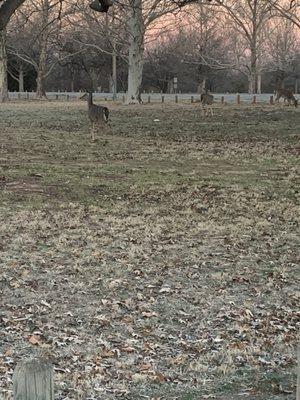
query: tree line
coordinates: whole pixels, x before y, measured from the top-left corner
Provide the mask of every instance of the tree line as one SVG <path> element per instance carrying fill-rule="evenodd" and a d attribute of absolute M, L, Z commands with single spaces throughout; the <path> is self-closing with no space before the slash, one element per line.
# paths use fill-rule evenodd
<path fill-rule="evenodd" d="M 47 90 L 76 90 L 122 91 L 127 92 L 127 102 L 139 102 L 141 90 L 166 92 L 185 91 L 198 92 L 208 89 L 221 92 L 235 91 L 254 93 L 273 90 L 278 87 L 289 86 L 297 92 L 300 76 L 300 38 L 299 3 L 292 0 L 140 0 L 116 0 L 106 13 L 99 13 L 91 8 L 90 0 L 0 0 L 0 90 L 1 102 L 7 98 L 7 89 L 22 91 L 35 89 L 38 98 L 44 97 Z"/>

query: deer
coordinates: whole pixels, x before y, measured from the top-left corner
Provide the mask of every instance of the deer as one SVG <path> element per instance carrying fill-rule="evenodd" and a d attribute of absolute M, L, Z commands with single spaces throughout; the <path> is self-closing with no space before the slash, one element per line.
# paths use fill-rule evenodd
<path fill-rule="evenodd" d="M 86 93 L 80 98 L 83 100 L 87 100 L 88 108 L 88 113 L 89 121 L 90 119 L 92 125 L 91 130 L 91 137 L 92 141 L 95 141 L 95 128 L 96 126 L 100 127 L 105 128 L 107 123 L 108 123 L 109 112 L 108 108 L 104 106 L 96 105 L 93 102 L 93 96 L 91 91 Z"/>
<path fill-rule="evenodd" d="M 276 97 L 274 101 L 279 103 L 279 100 L 282 96 L 284 100 L 284 102 L 287 100 L 289 106 L 292 102 L 296 108 L 298 104 L 298 100 L 295 97 L 292 90 L 288 89 L 277 89 L 275 92 Z"/>
<path fill-rule="evenodd" d="M 209 94 L 207 90 L 203 93 L 201 95 L 200 101 L 202 105 L 202 114 L 208 115 L 208 109 L 213 117 L 213 111 L 212 106 L 214 97 L 212 96 L 214 95 Z"/>

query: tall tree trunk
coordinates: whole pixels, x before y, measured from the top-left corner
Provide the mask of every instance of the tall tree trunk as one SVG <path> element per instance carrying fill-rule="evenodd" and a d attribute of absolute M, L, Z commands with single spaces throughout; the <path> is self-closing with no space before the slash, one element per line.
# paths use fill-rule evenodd
<path fill-rule="evenodd" d="M 46 47 L 44 46 L 43 45 L 40 51 L 39 61 L 37 73 L 37 86 L 36 97 L 39 98 L 45 98 L 46 96 L 46 90 L 45 86 L 46 82 Z"/>
<path fill-rule="evenodd" d="M 24 74 L 23 67 L 24 66 L 20 65 L 19 70 L 19 81 L 18 79 L 19 87 L 19 92 L 24 92 Z"/>
<path fill-rule="evenodd" d="M 43 8 L 42 13 L 42 24 L 43 30 L 40 36 L 39 45 L 39 59 L 37 73 L 37 85 L 36 98 L 46 98 L 46 82 L 47 72 L 46 68 L 47 56 L 48 38 L 49 32 L 49 15 L 50 7 L 49 0 L 43 0 L 42 4 Z"/>
<path fill-rule="evenodd" d="M 257 75 L 257 94 L 261 94 L 262 93 L 261 89 L 262 79 L 262 75 L 260 71 L 259 71 Z"/>
<path fill-rule="evenodd" d="M 252 48 L 251 46 L 251 62 L 250 66 L 249 83 L 249 93 L 251 94 L 255 94 L 257 90 L 257 62 L 256 51 L 256 47 L 255 44 Z"/>
<path fill-rule="evenodd" d="M 0 30 L 0 103 L 5 101 L 8 100 L 8 96 L 7 77 L 7 63 L 6 42 L 6 34 L 5 30 Z"/>
<path fill-rule="evenodd" d="M 128 79 L 127 104 L 136 103 L 141 103 L 141 90 L 142 78 L 144 59 L 144 41 L 145 29 L 142 11 L 142 0 L 133 0 L 130 12 L 132 12 L 128 21 L 129 41 L 128 72 Z"/>

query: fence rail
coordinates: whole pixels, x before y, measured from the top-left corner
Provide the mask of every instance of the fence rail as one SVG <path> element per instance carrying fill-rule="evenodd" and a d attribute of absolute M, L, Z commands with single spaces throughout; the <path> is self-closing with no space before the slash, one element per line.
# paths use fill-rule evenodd
<path fill-rule="evenodd" d="M 274 104 L 274 99 L 273 94 L 269 93 L 259 94 L 237 93 L 238 94 L 218 93 L 214 94 L 214 101 L 218 103 L 227 104 L 248 104 L 265 103 Z M 156 93 L 143 93 L 141 96 L 143 103 L 174 103 L 185 102 L 194 103 L 200 101 L 200 95 L 191 93 L 166 94 Z M 82 96 L 83 92 L 47 92 L 46 95 L 49 100 L 55 100 L 66 101 L 79 99 Z M 15 100 L 34 100 L 36 96 L 35 92 L 9 92 L 10 99 Z M 94 93 L 94 100 L 113 101 L 113 93 L 96 93 Z M 122 93 L 117 93 L 117 101 L 125 102 L 126 94 Z"/>

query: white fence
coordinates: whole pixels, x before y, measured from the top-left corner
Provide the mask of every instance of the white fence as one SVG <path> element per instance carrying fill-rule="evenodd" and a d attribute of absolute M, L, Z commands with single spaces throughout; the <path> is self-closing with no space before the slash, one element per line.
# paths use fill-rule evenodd
<path fill-rule="evenodd" d="M 191 93 L 166 94 L 156 93 L 143 93 L 141 97 L 144 103 L 153 102 L 188 102 L 200 100 L 200 95 Z M 47 92 L 46 95 L 49 100 L 72 100 L 79 99 L 79 97 L 83 95 L 83 92 Z M 36 98 L 35 92 L 10 92 L 9 95 L 10 99 L 15 100 L 31 100 Z M 227 103 L 237 103 L 237 94 L 219 93 L 213 93 L 216 102 L 221 102 L 222 98 Z M 113 101 L 113 93 L 94 93 L 94 100 L 104 100 Z M 271 93 L 255 94 L 255 102 L 270 102 L 270 97 L 274 95 Z M 252 103 L 254 95 L 246 93 L 239 94 L 241 103 Z M 123 101 L 126 97 L 126 93 L 117 93 L 117 101 Z"/>

